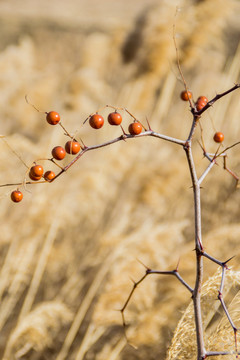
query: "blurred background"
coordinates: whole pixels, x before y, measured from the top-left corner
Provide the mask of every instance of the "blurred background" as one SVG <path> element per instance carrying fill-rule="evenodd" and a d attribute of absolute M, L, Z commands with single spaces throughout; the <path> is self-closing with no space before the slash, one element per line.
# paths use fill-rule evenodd
<path fill-rule="evenodd" d="M 0 187 L 1 234 L 0 239 L 0 357 L 4 359 L 55 359 L 98 360 L 165 359 L 176 326 L 190 300 L 188 291 L 175 278 L 152 276 L 145 280 L 136 291 L 125 313 L 128 326 L 127 334 L 132 346 L 126 343 L 119 310 L 124 304 L 132 287 L 132 278 L 136 281 L 144 274 L 145 268 L 139 261 L 156 270 L 173 270 L 180 259 L 179 270 L 185 280 L 194 286 L 194 232 L 191 182 L 184 153 L 180 147 L 157 139 L 145 137 L 115 144 L 110 147 L 87 153 L 72 167 L 52 184 L 37 184 L 20 187 L 24 195 L 23 201 L 17 205 L 10 201 L 10 194 L 17 186 Z M 57 145 L 64 145 L 67 139 L 60 127 L 47 125 L 44 112 L 54 110 L 60 113 L 63 125 L 78 139 L 82 139 L 86 145 L 98 144 L 120 135 L 120 128 L 114 128 L 106 123 L 101 130 L 94 130 L 83 120 L 106 104 L 126 108 L 146 126 L 146 117 L 155 131 L 183 139 L 187 137 L 191 124 L 191 115 L 188 104 L 181 101 L 179 96 L 183 86 L 176 63 L 176 52 L 173 40 L 173 25 L 176 25 L 176 38 L 182 71 L 195 100 L 202 94 L 210 99 L 239 82 L 240 60 L 239 36 L 240 32 L 240 3 L 236 0 L 181 0 L 177 1 L 151 0 L 106 0 L 32 1 L 1 0 L 0 5 L 0 122 L 1 126 L 0 159 L 1 167 L 0 184 L 23 183 L 27 169 L 34 161 L 51 157 L 51 149 Z M 203 241 L 206 251 L 221 260 L 236 256 L 230 263 L 236 271 L 239 267 L 240 197 L 234 178 L 224 171 L 220 159 L 203 183 L 202 195 Z M 240 140 L 240 113 L 239 90 L 215 103 L 201 118 L 202 134 L 207 151 L 215 153 L 217 146 L 212 139 L 216 130 L 225 133 L 224 147 Z M 201 134 L 198 128 L 194 140 L 194 153 L 198 174 L 202 173 L 208 164 L 199 145 Z M 228 151 L 228 167 L 240 175 L 239 147 Z M 206 279 L 217 271 L 216 265 L 204 260 Z M 126 131 L 132 118 L 123 110 L 123 127 Z M 58 171 L 49 161 L 39 160 L 46 170 Z M 25 94 L 42 113 L 25 102 Z M 110 109 L 104 109 L 101 113 L 106 119 Z M 71 159 L 70 154 L 62 163 L 67 164 Z"/>

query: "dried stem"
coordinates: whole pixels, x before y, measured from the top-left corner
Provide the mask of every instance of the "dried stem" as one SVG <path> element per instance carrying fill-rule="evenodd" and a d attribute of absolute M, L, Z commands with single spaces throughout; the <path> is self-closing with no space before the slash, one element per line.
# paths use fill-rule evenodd
<path fill-rule="evenodd" d="M 240 88 L 240 84 L 235 84 L 235 86 L 234 86 L 228 90 L 222 93 L 218 94 L 211 100 L 200 110 L 198 112 L 194 107 L 192 110 L 193 115 L 197 116 L 201 116 L 202 114 L 203 113 L 210 107 L 218 100 L 232 92 L 239 88 Z"/>
<path fill-rule="evenodd" d="M 177 279 L 188 289 L 191 294 L 193 294 L 193 290 L 190 285 L 187 284 L 176 269 L 172 271 L 164 271 L 152 270 L 149 268 L 147 268 L 145 273 L 136 283 L 135 280 L 132 289 L 129 294 L 123 306 L 120 310 L 122 315 L 123 326 L 126 327 L 126 323 L 124 313 L 135 291 L 139 284 L 143 282 L 143 281 L 147 276 L 152 274 L 163 275 L 171 275 L 176 276 Z"/>
<path fill-rule="evenodd" d="M 49 160 L 53 162 L 56 166 L 57 166 L 62 170 L 50 181 L 26 182 L 26 184 L 50 183 L 54 181 L 65 172 L 79 160 L 86 152 L 109 146 L 120 141 L 124 141 L 128 139 L 137 138 L 145 136 L 150 136 L 158 138 L 183 146 L 185 143 L 185 141 L 164 135 L 161 134 L 151 130 L 149 130 L 137 135 L 124 134 L 116 138 L 101 144 L 90 146 L 85 146 L 79 154 L 68 164 L 64 167 L 60 166 L 54 159 L 46 159 L 44 160 Z M 0 187 L 13 186 L 20 185 L 23 183 L 10 183 L 8 184 L 4 184 L 0 185 Z"/>
<path fill-rule="evenodd" d="M 203 248 L 201 230 L 201 200 L 200 185 L 214 165 L 218 157 L 223 156 L 224 158 L 224 168 L 228 171 L 238 180 L 238 177 L 226 167 L 226 151 L 234 146 L 238 145 L 240 141 L 224 149 L 222 152 L 218 153 L 219 147 L 214 155 L 207 154 L 203 146 L 201 146 L 204 152 L 204 156 L 211 162 L 202 174 L 198 179 L 192 152 L 192 139 L 201 115 L 206 110 L 222 97 L 226 95 L 240 87 L 239 83 L 232 88 L 221 94 L 215 96 L 201 111 L 196 111 L 195 107 L 191 107 L 193 118 L 192 125 L 187 139 L 183 146 L 187 159 L 192 182 L 194 205 L 195 233 L 196 270 L 196 276 L 194 290 L 181 278 L 177 271 L 169 272 L 154 271 L 147 269 L 145 274 L 138 282 L 134 283 L 133 287 L 122 309 L 123 324 L 125 325 L 124 312 L 137 286 L 146 278 L 148 274 L 171 274 L 176 276 L 184 286 L 186 286 L 191 293 L 194 307 L 194 315 L 196 331 L 197 349 L 197 360 L 202 360 L 209 356 L 218 355 L 227 355 L 231 353 L 227 352 L 207 352 L 204 345 L 203 328 L 201 309 L 201 292 L 203 277 L 203 256 L 223 267 L 222 268 L 222 278 L 218 297 L 226 315 L 234 331 L 235 347 L 235 354 L 238 354 L 237 345 L 237 340 L 236 336 L 237 330 L 230 316 L 222 296 L 222 292 L 224 287 L 225 272 L 227 268 L 226 262 L 221 262 L 204 252 Z M 186 84 L 182 74 L 181 69 L 179 69 L 181 75 L 187 91 Z M 175 46 L 176 44 L 174 35 L 174 37 Z"/>

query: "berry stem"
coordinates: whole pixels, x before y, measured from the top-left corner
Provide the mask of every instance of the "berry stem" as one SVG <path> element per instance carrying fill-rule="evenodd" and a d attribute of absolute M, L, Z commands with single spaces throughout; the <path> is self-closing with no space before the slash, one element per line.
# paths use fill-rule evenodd
<path fill-rule="evenodd" d="M 57 123 L 59 124 L 64 131 L 65 135 L 69 137 L 74 141 L 78 141 L 77 140 L 73 138 L 63 125 L 62 122 Z"/>

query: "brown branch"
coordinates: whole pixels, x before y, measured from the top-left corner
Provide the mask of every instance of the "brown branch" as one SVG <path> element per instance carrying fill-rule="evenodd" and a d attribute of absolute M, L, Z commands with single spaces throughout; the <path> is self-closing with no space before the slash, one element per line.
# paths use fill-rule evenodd
<path fill-rule="evenodd" d="M 89 151 L 94 150 L 105 147 L 111 145 L 120 141 L 124 141 L 127 139 L 137 138 L 146 136 L 150 136 L 154 137 L 183 146 L 185 145 L 185 141 L 164 135 L 156 132 L 152 130 L 149 130 L 137 135 L 124 134 L 116 138 L 100 144 L 91 146 L 85 146 L 81 152 L 68 164 L 64 167 L 63 167 L 56 162 L 52 159 L 43 159 L 51 161 L 62 170 L 50 181 L 27 182 L 26 184 L 36 184 L 43 183 L 48 182 L 46 183 L 51 183 L 57 179 L 61 174 L 65 172 L 79 160 L 85 153 Z M 4 184 L 0 185 L 0 187 L 13 186 L 20 185 L 23 183 L 7 183 L 9 184 Z"/>
<path fill-rule="evenodd" d="M 187 93 L 189 103 L 191 110 L 192 112 L 194 108 L 194 106 L 192 100 L 188 95 L 189 90 L 188 89 L 183 73 L 181 69 L 179 54 L 179 53 L 176 41 L 176 26 L 174 22 L 173 27 L 173 39 L 175 48 L 177 63 L 178 70 L 179 72 L 184 85 L 184 87 Z M 176 8 L 175 18 L 176 20 L 177 10 L 177 9 Z"/>
<path fill-rule="evenodd" d="M 185 143 L 185 141 L 174 138 L 157 133 L 151 130 L 149 130 L 137 135 L 124 134 L 114 139 L 113 139 L 101 144 L 90 146 L 85 147 L 70 163 L 63 168 L 61 172 L 59 172 L 56 176 L 51 182 L 55 181 L 63 172 L 65 172 L 75 163 L 87 152 L 93 150 L 94 150 L 108 146 L 123 140 L 142 137 L 145 136 L 151 136 L 155 137 L 183 146 Z"/>
<path fill-rule="evenodd" d="M 234 91 L 239 88 L 240 88 L 240 84 L 235 84 L 233 87 L 226 91 L 222 93 L 218 94 L 205 105 L 202 109 L 198 111 L 194 108 L 191 109 L 192 112 L 194 116 L 200 116 L 210 107 L 217 101 L 223 97 Z"/>
<path fill-rule="evenodd" d="M 149 268 L 147 268 L 145 274 L 136 282 L 134 282 L 133 286 L 123 306 L 120 310 L 120 311 L 122 315 L 122 320 L 124 328 L 126 327 L 126 323 L 125 319 L 124 312 L 128 305 L 135 291 L 138 286 L 147 276 L 152 274 L 165 275 L 171 275 L 176 276 L 177 279 L 189 290 L 191 294 L 193 293 L 193 289 L 187 284 L 176 269 L 172 271 L 162 271 L 152 270 Z"/>
<path fill-rule="evenodd" d="M 239 355 L 240 353 L 240 352 L 236 352 L 220 351 L 208 351 L 210 352 L 206 352 L 206 357 L 217 356 L 233 355 L 236 354 L 234 355 Z"/>

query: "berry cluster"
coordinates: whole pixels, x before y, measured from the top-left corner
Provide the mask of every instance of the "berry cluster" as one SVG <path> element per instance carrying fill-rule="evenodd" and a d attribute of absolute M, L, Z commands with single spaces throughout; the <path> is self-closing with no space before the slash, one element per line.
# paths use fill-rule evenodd
<path fill-rule="evenodd" d="M 208 102 L 208 99 L 204 96 L 199 96 L 196 102 L 195 103 L 196 110 L 199 111 L 203 109 Z M 191 92 L 186 90 L 185 90 L 181 92 L 180 96 L 183 101 L 190 101 L 192 98 L 193 97 Z"/>
<path fill-rule="evenodd" d="M 64 147 L 59 145 L 54 147 L 51 152 L 52 158 L 48 159 L 64 171 L 62 167 L 55 162 L 55 160 L 60 161 L 65 158 L 66 154 L 73 155 L 77 155 L 82 149 L 86 149 L 85 145 L 82 147 L 79 142 L 70 135 L 60 122 L 61 118 L 58 112 L 54 111 L 46 112 L 45 111 L 47 123 L 53 126 L 59 124 L 62 128 L 67 136 L 71 138 L 71 140 L 67 141 Z M 52 170 L 44 171 L 43 166 L 35 162 L 33 166 L 28 170 L 29 179 L 35 182 L 42 180 L 45 182 L 51 182 L 55 179 L 56 175 Z M 99 129 L 103 127 L 104 123 L 104 118 L 97 113 L 96 113 L 89 116 L 86 120 L 89 120 L 89 125 L 94 129 Z M 113 126 L 121 126 L 124 135 L 126 135 L 121 125 L 122 121 L 122 115 L 116 111 L 109 113 L 108 118 L 108 123 Z M 142 131 L 143 127 L 141 123 L 137 121 L 135 117 L 126 110 L 135 120 L 129 125 L 128 130 L 130 135 L 134 136 L 139 135 Z M 13 202 L 20 202 L 23 198 L 23 193 L 19 189 L 12 191 L 11 198 Z M 31 104 L 38 112 L 40 112 L 35 106 Z"/>
<path fill-rule="evenodd" d="M 104 118 L 100 115 L 96 113 L 90 116 L 89 121 L 90 126 L 95 129 L 100 129 L 104 124 Z M 108 116 L 108 123 L 111 125 L 116 126 L 121 125 L 122 121 L 122 117 L 117 111 L 110 113 Z M 139 135 L 142 131 L 142 126 L 140 122 L 136 121 L 135 121 L 131 123 L 128 128 L 129 134 L 135 136 L 135 135 Z"/>
<path fill-rule="evenodd" d="M 207 105 L 208 101 L 207 97 L 205 96 L 199 96 L 196 102 L 195 103 L 195 107 L 197 111 L 199 111 L 201 110 Z M 183 101 L 190 101 L 192 98 L 192 93 L 189 91 L 185 90 L 181 92 L 180 96 Z M 213 137 L 213 140 L 217 143 L 222 143 L 224 139 L 224 134 L 221 132 L 216 132 Z"/>
<path fill-rule="evenodd" d="M 75 155 L 81 150 L 81 146 L 79 142 L 74 139 L 70 139 L 72 140 L 66 142 L 65 149 L 61 146 L 57 146 L 52 149 L 52 159 L 48 159 L 51 161 L 64 159 L 67 153 L 71 155 Z M 48 170 L 44 172 L 44 169 L 42 165 L 36 163 L 32 166 L 28 172 L 29 179 L 35 182 L 40 180 L 44 180 L 45 182 L 49 182 L 53 181 L 56 175 L 52 170 Z M 51 125 L 56 125 L 60 123 L 60 114 L 54 111 L 46 112 L 46 121 Z M 23 198 L 23 193 L 18 189 L 11 192 L 11 200 L 16 203 L 21 201 Z"/>
<path fill-rule="evenodd" d="M 86 147 L 83 143 L 83 147 L 75 138 L 73 138 L 65 128 L 60 121 L 61 119 L 59 113 L 55 111 L 48 112 L 45 112 L 47 123 L 53 126 L 59 124 L 64 131 L 64 134 L 70 138 L 63 147 L 59 145 L 54 147 L 51 152 L 52 158 L 48 160 L 58 166 L 61 170 L 57 175 L 51 170 L 44 171 L 43 166 L 35 162 L 28 170 L 28 177 L 34 182 L 44 180 L 41 182 L 51 182 L 63 172 L 67 170 L 71 166 L 88 150 L 92 147 Z M 124 135 L 117 138 L 117 141 L 126 139 L 127 138 L 140 135 L 144 128 L 145 132 L 145 135 L 153 135 L 153 132 L 150 127 L 149 122 L 148 124 L 150 133 L 145 130 L 147 130 L 127 109 L 117 108 L 107 105 L 103 109 L 109 107 L 113 108 L 116 111 L 110 112 L 107 119 L 110 126 L 120 126 Z M 204 111 L 216 101 L 217 97 L 208 102 L 208 99 L 204 96 L 199 96 L 196 102 L 194 102 L 192 92 L 186 89 L 180 93 L 180 98 L 184 101 L 188 101 L 195 119 L 198 120 L 203 111 Z M 101 129 L 104 124 L 104 117 L 97 112 L 88 116 L 84 123 L 88 121 L 90 126 L 94 129 Z M 122 126 L 122 115 L 116 110 L 123 110 L 129 114 L 134 120 L 128 125 L 128 133 L 127 135 Z M 78 155 L 64 168 L 54 161 L 60 161 L 65 158 L 66 154 L 73 155 Z M 18 188 L 11 193 L 11 198 L 13 202 L 19 202 L 23 199 L 23 195 Z M 220 145 L 224 140 L 224 134 L 221 132 L 216 132 L 213 137 L 213 140 Z M 110 145 L 111 141 L 100 146 Z M 224 168 L 230 172 L 225 163 Z M 234 91 L 235 87 L 226 92 Z M 39 112 L 40 112 L 34 105 L 30 104 Z M 225 95 L 224 92 L 220 97 Z M 237 180 L 238 176 L 234 176 Z M 29 103 L 27 99 L 25 100 Z"/>

